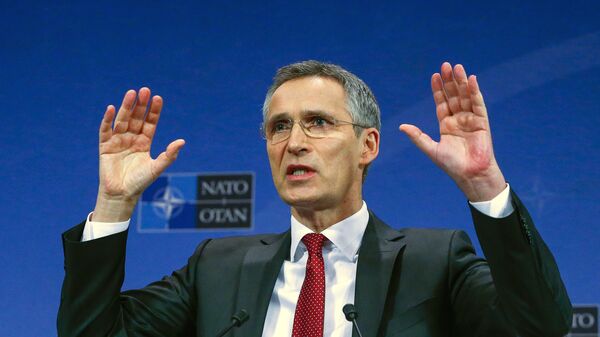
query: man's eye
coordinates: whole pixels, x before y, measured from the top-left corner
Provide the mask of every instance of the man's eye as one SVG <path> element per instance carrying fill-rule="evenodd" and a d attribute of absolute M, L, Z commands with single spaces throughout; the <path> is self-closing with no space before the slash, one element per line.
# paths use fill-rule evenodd
<path fill-rule="evenodd" d="M 289 130 L 289 121 L 277 121 L 273 123 L 270 129 L 273 133 L 283 132 L 287 130 Z"/>
<path fill-rule="evenodd" d="M 323 117 L 316 116 L 311 119 L 309 125 L 313 127 L 324 128 L 331 126 L 333 123 L 327 119 Z"/>

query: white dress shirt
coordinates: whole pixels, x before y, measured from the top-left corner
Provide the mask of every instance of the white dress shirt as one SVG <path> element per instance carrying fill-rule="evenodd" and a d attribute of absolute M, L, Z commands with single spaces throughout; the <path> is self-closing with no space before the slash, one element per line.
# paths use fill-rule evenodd
<path fill-rule="evenodd" d="M 369 214 L 365 201 L 359 211 L 347 218 L 331 226 L 322 232 L 328 239 L 323 246 L 323 254 L 326 284 L 324 330 L 324 336 L 339 337 L 352 337 L 352 324 L 345 319 L 342 309 L 345 304 L 354 302 L 355 285 L 358 255 L 361 241 L 369 219 Z M 291 336 L 296 305 L 304 278 L 308 252 L 301 240 L 304 235 L 313 231 L 299 222 L 292 215 L 291 220 L 291 237 L 290 260 L 284 261 L 274 287 L 264 324 L 263 337 L 276 337 Z M 477 210 L 491 217 L 500 218 L 510 215 L 513 211 L 512 200 L 510 196 L 510 188 L 508 185 L 500 194 L 490 201 L 471 203 Z M 129 224 L 129 220 L 116 223 L 106 223 L 89 221 L 93 213 L 89 213 L 82 237 L 82 241 L 86 241 L 99 238 L 126 230 Z"/>
<path fill-rule="evenodd" d="M 323 255 L 325 275 L 325 303 L 323 336 L 344 337 L 352 335 L 352 324 L 346 320 L 342 310 L 343 306 L 348 303 L 353 303 L 355 287 L 355 278 L 357 267 L 358 252 L 369 218 L 368 210 L 365 201 L 359 211 L 351 216 L 327 228 L 321 234 L 328 238 L 323 247 Z M 290 261 L 284 261 L 272 293 L 263 329 L 263 337 L 291 336 L 296 305 L 305 275 L 308 252 L 304 244 L 301 240 L 305 235 L 314 232 L 291 216 L 291 234 Z"/>

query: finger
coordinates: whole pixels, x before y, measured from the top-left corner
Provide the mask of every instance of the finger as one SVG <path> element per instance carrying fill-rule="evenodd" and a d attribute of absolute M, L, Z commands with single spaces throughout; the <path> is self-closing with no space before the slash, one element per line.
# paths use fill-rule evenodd
<path fill-rule="evenodd" d="M 116 117 L 115 124 L 113 130 L 114 133 L 122 133 L 126 132 L 128 128 L 128 124 L 130 117 L 132 109 L 135 103 L 136 94 L 135 90 L 129 90 L 125 95 Z"/>
<path fill-rule="evenodd" d="M 454 78 L 457 84 L 460 98 L 460 106 L 462 111 L 472 111 L 472 106 L 469 93 L 468 86 L 468 82 L 466 72 L 462 65 L 459 64 L 454 67 Z"/>
<path fill-rule="evenodd" d="M 417 127 L 413 125 L 409 124 L 400 124 L 400 130 L 405 133 L 414 144 L 431 159 L 435 162 L 436 158 L 436 149 L 438 143 L 432 140 L 428 135 L 424 133 Z"/>
<path fill-rule="evenodd" d="M 177 139 L 169 144 L 166 150 L 159 155 L 153 162 L 153 173 L 156 178 L 169 166 L 176 160 L 181 149 L 185 145 L 185 141 L 182 139 Z"/>
<path fill-rule="evenodd" d="M 106 110 L 100 125 L 99 134 L 99 139 L 100 143 L 108 141 L 112 135 L 113 131 L 112 130 L 112 126 L 113 120 L 115 116 L 115 108 L 113 105 L 109 105 Z"/>
<path fill-rule="evenodd" d="M 432 74 L 431 83 L 431 87 L 434 100 L 436 107 L 436 114 L 439 122 L 440 121 L 451 114 L 449 108 L 443 88 L 443 83 L 441 77 L 439 73 Z"/>
<path fill-rule="evenodd" d="M 159 120 L 161 110 L 163 105 L 163 99 L 159 96 L 153 96 L 151 104 L 150 109 L 146 116 L 145 120 L 142 127 L 142 133 L 146 136 L 151 140 L 153 139 L 156 129 L 157 124 Z"/>
<path fill-rule="evenodd" d="M 452 114 L 460 111 L 460 97 L 457 84 L 453 76 L 453 72 L 452 67 L 449 62 L 443 62 L 441 69 L 441 74 L 443 82 L 443 85 L 447 100 L 449 105 L 450 111 Z"/>
<path fill-rule="evenodd" d="M 476 76 L 472 74 L 468 79 L 468 86 L 470 97 L 472 103 L 473 109 L 473 113 L 479 116 L 487 118 L 487 111 L 481 91 L 480 91 Z"/>
<path fill-rule="evenodd" d="M 128 124 L 128 131 L 135 134 L 139 134 L 142 128 L 143 122 L 144 124 L 144 119 L 150 98 L 151 92 L 149 88 L 143 86 L 139 91 L 136 103 L 131 116 L 131 119 Z"/>

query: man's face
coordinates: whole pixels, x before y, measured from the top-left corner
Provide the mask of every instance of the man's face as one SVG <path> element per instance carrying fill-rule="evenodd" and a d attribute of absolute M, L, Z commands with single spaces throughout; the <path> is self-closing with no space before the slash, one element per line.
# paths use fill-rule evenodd
<path fill-rule="evenodd" d="M 339 207 L 353 207 L 351 204 L 361 201 L 362 169 L 364 165 L 361 155 L 363 148 L 364 131 L 358 138 L 351 125 L 337 126 L 327 138 L 311 138 L 306 135 L 297 122 L 292 129 L 289 139 L 276 144 L 266 143 L 274 183 L 281 198 L 290 206 L 318 210 Z M 342 121 L 353 121 L 346 110 L 346 96 L 343 87 L 333 79 L 318 77 L 304 77 L 285 82 L 273 94 L 266 121 L 290 118 L 296 121 L 310 121 L 315 114 L 325 114 Z"/>

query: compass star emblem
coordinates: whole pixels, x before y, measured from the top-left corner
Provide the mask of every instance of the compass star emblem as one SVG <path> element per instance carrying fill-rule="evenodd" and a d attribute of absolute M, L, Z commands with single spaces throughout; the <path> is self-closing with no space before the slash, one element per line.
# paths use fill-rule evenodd
<path fill-rule="evenodd" d="M 533 209 L 534 209 L 536 217 L 541 217 L 545 207 L 551 200 L 556 198 L 560 195 L 552 192 L 546 188 L 542 181 L 541 175 L 537 175 L 532 177 L 532 186 L 529 190 L 528 193 L 523 196 L 523 200 L 534 205 Z"/>
<path fill-rule="evenodd" d="M 159 217 L 163 219 L 167 220 L 178 215 L 182 212 L 185 201 L 181 192 L 177 189 L 170 186 L 160 189 L 153 195 L 152 207 L 155 214 Z"/>

